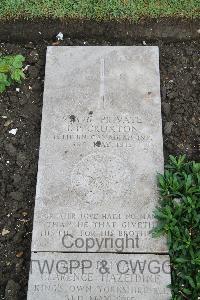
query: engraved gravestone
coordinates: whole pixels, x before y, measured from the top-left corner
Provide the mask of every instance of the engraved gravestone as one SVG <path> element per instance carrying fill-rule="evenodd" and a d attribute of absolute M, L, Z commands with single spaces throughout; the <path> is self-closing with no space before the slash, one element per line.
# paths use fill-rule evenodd
<path fill-rule="evenodd" d="M 115 251 L 134 252 L 163 253 L 167 252 L 165 241 L 161 239 L 155 241 L 148 232 L 155 226 L 153 211 L 158 199 L 156 184 L 156 173 L 163 171 L 162 131 L 160 103 L 159 53 L 157 47 L 122 47 L 48 47 L 47 54 L 43 111 L 36 197 L 32 247 L 32 251 L 70 251 L 111 252 Z M 131 237 L 133 241 L 127 241 L 123 249 L 115 244 L 116 239 L 127 239 Z"/>
<path fill-rule="evenodd" d="M 130 47 L 48 47 L 47 53 L 40 149 L 32 242 L 32 256 L 27 300 L 170 300 L 170 292 L 167 287 L 170 282 L 170 270 L 165 239 L 153 239 L 149 232 L 155 225 L 153 214 L 158 198 L 156 183 L 156 174 L 163 171 L 163 159 L 160 99 L 159 56 L 158 47 Z"/>

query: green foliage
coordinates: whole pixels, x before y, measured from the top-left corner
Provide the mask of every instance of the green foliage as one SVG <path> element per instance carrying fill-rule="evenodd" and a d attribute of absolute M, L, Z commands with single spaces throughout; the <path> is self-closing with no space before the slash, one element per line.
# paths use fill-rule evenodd
<path fill-rule="evenodd" d="M 200 295 L 200 163 L 190 162 L 186 162 L 185 156 L 176 157 L 170 156 L 168 165 L 166 166 L 164 175 L 158 174 L 158 184 L 161 197 L 160 202 L 160 206 L 155 210 L 155 216 L 158 221 L 158 225 L 153 231 L 154 238 L 163 235 L 166 235 L 171 260 L 172 276 L 172 285 L 171 285 L 173 300 L 179 300 L 184 299 L 193 300 L 197 300 Z"/>
<path fill-rule="evenodd" d="M 4 92 L 8 86 L 9 87 L 13 82 L 21 82 L 21 79 L 24 79 L 25 77 L 24 73 L 22 69 L 22 66 L 25 59 L 22 55 L 15 55 L 11 56 L 5 56 L 1 57 L 0 55 L 0 93 Z"/>
<path fill-rule="evenodd" d="M 80 18 L 104 20 L 115 19 L 119 20 L 123 19 L 127 19 L 136 21 L 144 17 L 149 17 L 153 18 L 173 16 L 195 18 L 199 17 L 200 13 L 200 1 L 198 0 L 153 0 L 85 0 L 42 0 L 38 1 L 30 0 L 0 0 L 0 18 L 3 19 L 12 19 L 10 18 L 18 19 L 22 18 L 29 19 L 40 17 L 45 18 Z"/>

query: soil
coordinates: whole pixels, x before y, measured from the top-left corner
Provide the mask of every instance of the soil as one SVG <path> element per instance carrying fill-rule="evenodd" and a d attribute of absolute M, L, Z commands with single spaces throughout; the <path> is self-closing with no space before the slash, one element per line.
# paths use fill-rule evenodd
<path fill-rule="evenodd" d="M 0 43 L 0 54 L 14 54 L 19 53 L 25 55 L 26 77 L 25 81 L 12 87 L 6 92 L 0 95 L 0 205 L 1 209 L 0 214 L 0 299 L 13 300 L 21 300 L 26 299 L 30 253 L 32 224 L 39 146 L 42 102 L 46 46 L 54 44 L 52 42 L 42 41 L 38 44 L 30 43 L 22 44 Z M 199 95 L 200 66 L 199 53 L 200 45 L 199 41 L 175 42 L 159 41 L 147 44 L 158 45 L 160 49 L 161 88 L 164 148 L 165 160 L 169 154 L 186 154 L 189 159 L 198 160 L 199 156 L 199 143 L 200 129 L 199 122 L 200 110 Z M 91 39 L 74 39 L 65 37 L 64 41 L 59 45 L 144 45 L 145 41 L 136 41 L 126 37 L 119 41 L 105 40 L 101 38 Z M 11 129 L 18 129 L 16 133 Z"/>
<path fill-rule="evenodd" d="M 117 41 L 120 39 L 129 38 L 137 40 L 144 39 L 149 41 L 150 40 L 162 39 L 167 41 L 172 40 L 197 40 L 200 36 L 200 18 L 189 19 L 174 17 L 163 17 L 158 19 L 154 19 L 145 17 L 140 19 L 138 22 L 132 22 L 129 20 L 114 20 L 104 21 L 72 18 L 68 19 L 48 19 L 40 18 L 28 20 L 22 19 L 5 20 L 7 21 L 0 20 L 0 39 L 3 41 L 15 42 L 20 41 L 38 41 L 49 40 L 54 35 L 61 31 L 66 36 L 79 39 L 82 38 L 84 39 L 93 37 L 98 38 L 102 41 L 102 37 L 105 39 L 114 39 Z"/>

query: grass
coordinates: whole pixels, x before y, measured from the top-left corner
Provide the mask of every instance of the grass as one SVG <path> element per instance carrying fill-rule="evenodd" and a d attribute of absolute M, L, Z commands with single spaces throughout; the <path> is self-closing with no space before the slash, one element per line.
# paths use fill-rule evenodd
<path fill-rule="evenodd" d="M 25 18 L 26 19 L 32 19 L 40 17 L 45 18 L 81 18 L 101 20 L 106 20 L 115 19 L 119 20 L 123 19 L 127 19 L 136 21 L 144 17 L 156 18 L 161 17 L 174 17 L 196 18 L 200 16 L 200 0 L 119 0 L 0 0 L 0 20 Z"/>
<path fill-rule="evenodd" d="M 158 226 L 153 231 L 154 236 L 166 235 L 169 249 L 169 253 L 171 261 L 172 281 L 171 287 L 173 300 L 180 300 L 184 299 L 191 300 L 197 300 L 200 295 L 200 163 L 191 162 L 187 162 L 185 156 L 181 156 L 177 158 L 170 156 L 169 164 L 166 166 L 164 175 L 159 175 L 158 178 L 159 187 L 161 198 L 160 205 L 155 212 L 155 216 L 158 221 Z"/>

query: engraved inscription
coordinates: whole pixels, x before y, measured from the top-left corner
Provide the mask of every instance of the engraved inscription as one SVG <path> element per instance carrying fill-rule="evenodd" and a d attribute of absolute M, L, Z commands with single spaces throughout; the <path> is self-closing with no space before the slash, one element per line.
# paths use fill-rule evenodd
<path fill-rule="evenodd" d="M 28 300 L 42 300 L 46 299 L 51 300 L 59 299 L 66 300 L 152 300 L 156 299 L 163 300 L 169 300 L 170 296 L 170 290 L 166 287 L 170 282 L 169 257 L 149 254 L 143 255 L 125 255 L 92 254 L 87 253 L 87 257 L 82 254 L 64 253 L 55 254 L 47 253 L 43 254 L 35 252 L 32 256 L 31 267 L 32 271 L 29 284 L 29 290 Z M 43 270 L 42 275 L 40 270 Z M 30 293 L 32 298 L 29 298 Z"/>
<path fill-rule="evenodd" d="M 91 145 L 94 148 L 134 148 L 139 147 L 142 151 L 147 151 L 151 145 L 152 137 L 148 132 L 143 132 L 143 123 L 141 119 L 138 115 L 132 116 L 127 113 L 114 115 L 107 115 L 100 113 L 96 114 L 90 111 L 88 115 L 79 115 L 75 116 L 74 114 L 67 116 L 62 117 L 65 122 L 65 126 L 62 132 L 58 132 L 53 136 L 54 140 L 57 140 L 65 142 L 70 142 L 74 148 L 81 147 L 87 144 Z"/>

